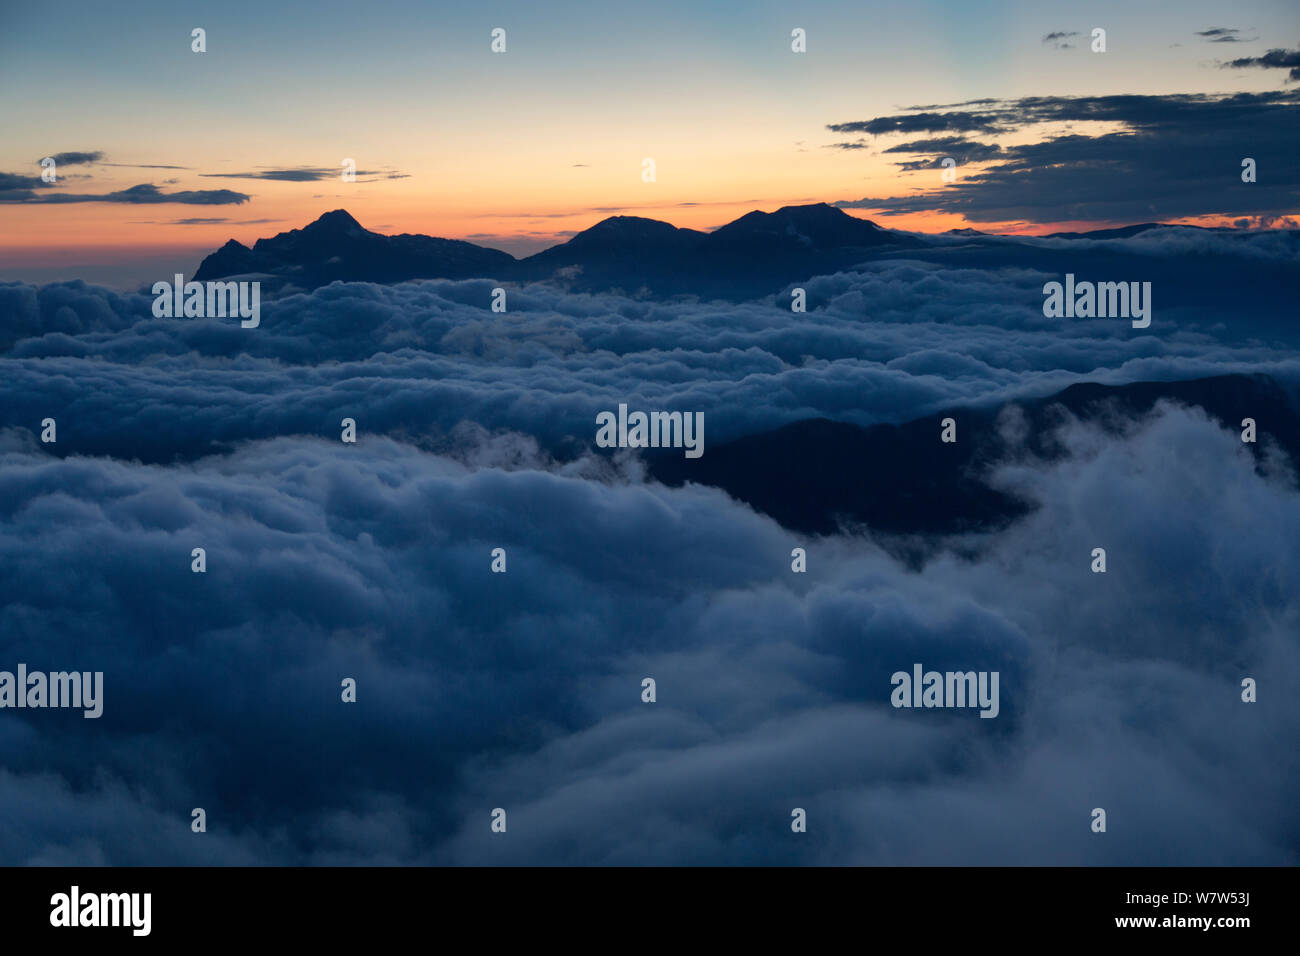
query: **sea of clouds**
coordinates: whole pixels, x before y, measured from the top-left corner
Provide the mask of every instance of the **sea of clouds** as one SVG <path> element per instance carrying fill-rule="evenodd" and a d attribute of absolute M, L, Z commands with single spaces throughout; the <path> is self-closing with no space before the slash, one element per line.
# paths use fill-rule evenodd
<path fill-rule="evenodd" d="M 1121 436 L 1067 423 L 1064 459 L 1008 462 L 994 480 L 1039 505 L 1026 519 L 909 571 L 865 534 L 803 539 L 716 489 L 650 483 L 635 458 L 592 455 L 595 412 L 617 406 L 705 411 L 710 443 L 818 415 L 861 423 L 908 420 L 940 407 L 1051 393 L 1077 380 L 1117 382 L 1257 371 L 1298 382 L 1300 361 L 1290 344 L 1215 337 L 1212 316 L 1160 317 L 1144 332 L 1115 319 L 1063 324 L 1041 316 L 1041 271 L 959 269 L 899 260 L 809 281 L 810 312 L 793 316 L 784 299 L 735 304 L 566 294 L 543 284 L 510 290 L 508 313 L 489 312 L 491 281 L 337 285 L 264 303 L 260 329 L 240 329 L 237 320 L 154 320 L 149 300 L 74 283 L 0 287 L 0 668 L 104 670 L 104 717 L 90 722 L 77 711 L 0 711 L 0 862 L 12 864 L 456 863 L 1296 864 L 1300 850 L 1300 698 L 1300 493 L 1288 461 L 1255 462 L 1238 438 L 1196 410 L 1164 405 Z M 1000 671 L 1001 714 L 890 708 L 891 672 L 928 668 Z M 37 440 L 42 418 L 58 419 L 58 445 Z M 808 549 L 808 573 L 790 573 L 791 548 Z M 338 440 L 343 416 L 357 419 L 358 444 Z M 1259 681 L 1259 703 L 1240 701 L 1241 678 Z M 1108 573 L 1089 572 L 1092 548 L 1107 548 Z M 808 833 L 791 833 L 791 808 L 807 809 Z M 191 808 L 207 810 L 208 833 L 190 832 Z M 507 834 L 489 832 L 494 807 L 508 810 Z M 207 573 L 190 573 L 192 548 L 207 549 Z M 1107 833 L 1090 832 L 1092 808 L 1108 810 Z M 340 702 L 342 678 L 357 679 L 357 703 Z M 508 573 L 489 572 L 496 547 L 508 551 Z M 640 701 L 645 676 L 657 680 L 657 702 Z"/>

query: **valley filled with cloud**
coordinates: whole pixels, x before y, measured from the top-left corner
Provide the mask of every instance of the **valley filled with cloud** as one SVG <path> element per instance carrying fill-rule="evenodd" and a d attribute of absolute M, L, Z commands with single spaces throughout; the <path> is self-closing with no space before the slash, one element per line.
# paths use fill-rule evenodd
<path fill-rule="evenodd" d="M 1264 376 L 1300 410 L 1293 290 L 1300 265 L 1294 233 L 1168 229 L 1111 239 L 943 236 L 754 298 L 658 297 L 567 288 L 563 281 L 507 283 L 508 311 L 490 311 L 494 278 L 288 288 L 264 302 L 258 329 L 230 319 L 154 318 L 151 298 L 79 283 L 0 283 L 0 619 L 7 662 L 104 672 L 104 716 L 50 711 L 0 723 L 0 854 L 8 863 L 101 864 L 1296 864 L 1300 717 L 1300 495 L 1292 435 L 1270 434 L 1278 408 L 1260 407 L 1258 451 L 1195 402 L 1160 401 L 1144 415 L 1059 416 L 1048 458 L 1015 433 L 1015 404 L 1048 399 L 1075 383 L 1174 383 L 1230 374 Z M 1026 504 L 1017 520 L 934 539 L 916 529 L 926 559 L 909 563 L 874 529 L 849 522 L 828 535 L 801 533 L 713 485 L 658 483 L 638 451 L 595 448 L 596 414 L 617 405 L 704 413 L 706 450 L 818 417 L 865 427 L 918 421 L 959 408 L 999 411 L 1007 439 L 979 481 Z M 1153 323 L 1044 317 L 1042 286 L 1067 272 L 1153 282 Z M 1001 713 L 891 707 L 891 672 L 926 668 L 1001 672 Z M 488 814 L 507 808 L 510 839 L 493 839 Z M 1088 832 L 1093 807 L 1108 810 L 1106 837 Z M 190 833 L 190 808 L 207 809 L 207 836 Z M 808 834 L 790 832 L 793 807 L 807 809 Z M 340 703 L 342 678 L 357 680 L 357 703 Z M 1241 702 L 1245 677 L 1258 679 L 1259 703 Z M 789 310 L 794 285 L 806 289 L 808 312 Z M 356 420 L 357 443 L 340 442 L 341 419 Z M 57 443 L 39 441 L 44 418 L 57 420 Z M 1089 570 L 1095 547 L 1107 549 L 1107 573 Z M 493 548 L 507 552 L 508 573 L 491 573 Z M 806 549 L 807 573 L 791 572 L 793 548 Z M 195 547 L 206 549 L 207 573 L 190 572 Z M 658 685 L 654 704 L 641 701 L 643 677 Z"/>

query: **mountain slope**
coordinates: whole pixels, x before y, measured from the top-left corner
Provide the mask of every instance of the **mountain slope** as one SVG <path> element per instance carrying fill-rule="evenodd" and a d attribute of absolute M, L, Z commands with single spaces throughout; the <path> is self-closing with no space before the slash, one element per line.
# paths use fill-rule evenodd
<path fill-rule="evenodd" d="M 306 227 L 258 240 L 250 250 L 233 240 L 203 260 L 193 280 L 204 281 L 240 274 L 256 273 L 277 276 L 301 288 L 313 288 L 338 280 L 388 283 L 420 278 L 499 277 L 512 271 L 516 261 L 506 253 L 462 241 L 407 234 L 387 236 L 368 231 L 343 209 L 326 213 Z"/>
<path fill-rule="evenodd" d="M 655 295 L 690 294 L 736 298 L 769 294 L 789 283 L 849 266 L 885 251 L 922 246 L 922 240 L 885 229 L 824 204 L 784 207 L 772 213 L 753 211 L 709 234 L 642 217 L 610 216 L 566 242 L 522 260 L 468 242 L 417 235 L 386 236 L 366 230 L 344 210 L 330 211 L 306 227 L 257 241 L 250 249 L 233 240 L 205 258 L 193 278 L 196 282 L 251 274 L 278 279 L 299 288 L 314 288 L 336 280 L 390 283 L 422 278 L 487 278 L 518 281 L 556 280 L 579 291 L 617 290 Z"/>
<path fill-rule="evenodd" d="M 571 274 L 564 276 L 574 287 L 591 290 L 617 288 L 630 292 L 659 283 L 665 275 L 670 275 L 698 246 L 707 234 L 695 230 L 678 228 L 666 222 L 640 217 L 616 216 L 605 219 L 566 242 L 522 260 L 516 269 L 515 277 L 522 280 L 538 280 L 554 277 L 566 270 Z"/>
<path fill-rule="evenodd" d="M 698 460 L 686 460 L 679 451 L 646 453 L 652 476 L 668 485 L 689 481 L 719 487 L 792 530 L 827 535 L 845 526 L 862 525 L 887 534 L 951 534 L 997 527 L 1026 513 L 1028 505 L 985 484 L 989 468 L 1021 453 L 1052 461 L 1064 452 L 1054 441 L 1055 430 L 1069 415 L 1115 433 L 1147 413 L 1162 399 L 1200 408 L 1230 431 L 1239 431 L 1244 417 L 1257 420 L 1259 443 L 1247 446 L 1257 457 L 1274 444 L 1300 466 L 1300 402 L 1265 375 L 1230 375 L 1176 382 L 1144 382 L 1118 386 L 1081 382 L 1047 398 L 987 408 L 954 408 L 899 425 L 861 426 L 822 419 L 803 421 L 712 447 Z M 958 422 L 958 442 L 940 442 L 940 421 L 951 415 Z M 1007 428 L 1006 414 L 1014 414 L 1015 428 Z"/>

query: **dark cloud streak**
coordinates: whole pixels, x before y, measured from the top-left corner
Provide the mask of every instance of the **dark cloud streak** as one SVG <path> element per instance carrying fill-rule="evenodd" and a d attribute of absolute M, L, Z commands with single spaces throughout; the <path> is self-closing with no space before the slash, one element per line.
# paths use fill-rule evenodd
<path fill-rule="evenodd" d="M 839 206 L 883 209 L 888 214 L 927 211 L 959 213 L 976 222 L 1094 220 L 1104 222 L 1154 221 L 1205 215 L 1288 215 L 1300 210 L 1300 172 L 1291 158 L 1300 153 L 1300 95 L 1293 91 L 1254 94 L 1072 97 L 1033 97 L 982 104 L 970 112 L 916 114 L 925 117 L 965 117 L 953 125 L 1010 132 L 1050 123 L 1106 122 L 1122 126 L 1118 132 L 1060 134 L 1035 143 L 996 147 L 985 143 L 963 162 L 994 161 L 991 165 L 963 176 L 955 183 L 930 192 L 841 202 Z M 911 113 L 831 126 L 830 130 L 865 129 L 881 132 L 906 130 Z M 1251 185 L 1240 183 L 1240 161 L 1249 155 L 1270 172 Z M 885 152 L 941 152 L 923 144 L 961 143 L 953 137 L 898 144 Z M 929 162 L 903 164 L 907 170 L 934 166 Z"/>

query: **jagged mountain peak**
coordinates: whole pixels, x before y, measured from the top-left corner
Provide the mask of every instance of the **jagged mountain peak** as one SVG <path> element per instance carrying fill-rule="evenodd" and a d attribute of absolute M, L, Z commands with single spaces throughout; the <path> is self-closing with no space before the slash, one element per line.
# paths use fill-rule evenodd
<path fill-rule="evenodd" d="M 343 209 L 337 209 L 325 213 L 300 231 L 305 234 L 357 237 L 371 234 L 349 213 Z"/>

